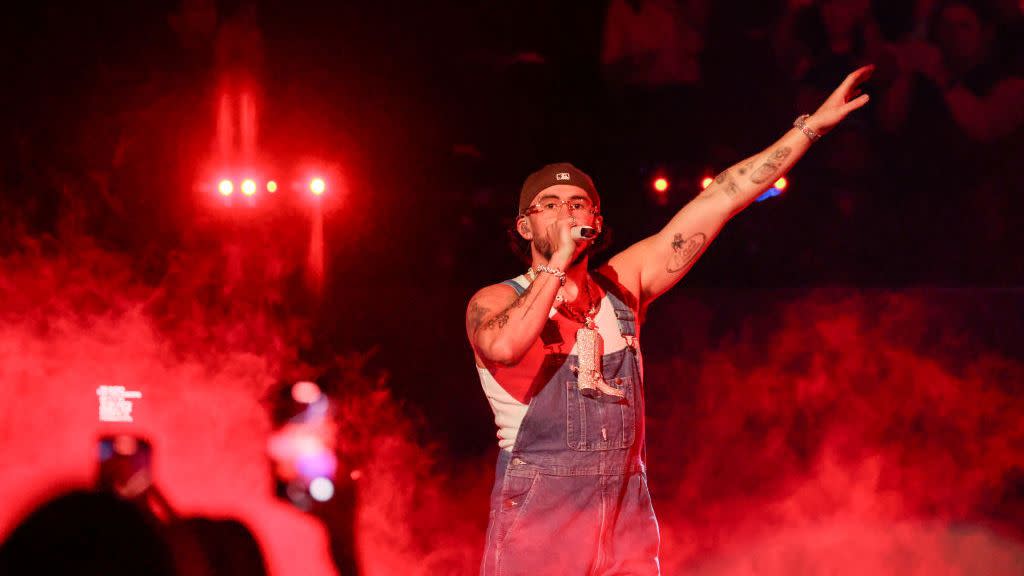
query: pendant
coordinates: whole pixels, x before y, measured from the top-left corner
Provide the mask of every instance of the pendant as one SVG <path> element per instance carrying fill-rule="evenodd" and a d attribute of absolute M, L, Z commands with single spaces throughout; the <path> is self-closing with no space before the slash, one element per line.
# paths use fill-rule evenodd
<path fill-rule="evenodd" d="M 578 330 L 576 340 L 579 365 L 576 369 L 578 389 L 583 396 L 607 402 L 618 402 L 625 398 L 624 391 L 611 387 L 604 379 L 602 368 L 603 340 L 592 319 L 588 318 L 586 324 Z"/>

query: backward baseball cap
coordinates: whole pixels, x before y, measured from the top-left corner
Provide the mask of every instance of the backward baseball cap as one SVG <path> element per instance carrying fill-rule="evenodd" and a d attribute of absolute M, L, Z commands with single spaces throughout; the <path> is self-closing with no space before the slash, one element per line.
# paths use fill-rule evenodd
<path fill-rule="evenodd" d="M 584 190 L 595 206 L 600 206 L 600 199 L 592 180 L 586 173 L 569 163 L 561 162 L 546 165 L 528 176 L 522 187 L 519 200 L 519 214 L 522 215 L 529 206 L 538 193 L 549 187 L 562 184 L 576 186 Z"/>

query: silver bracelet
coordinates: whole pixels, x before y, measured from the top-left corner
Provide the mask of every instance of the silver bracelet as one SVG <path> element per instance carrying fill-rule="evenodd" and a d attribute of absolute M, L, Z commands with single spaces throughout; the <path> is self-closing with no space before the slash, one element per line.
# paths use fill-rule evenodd
<path fill-rule="evenodd" d="M 794 120 L 793 126 L 799 129 L 812 143 L 815 142 L 821 138 L 821 134 L 820 134 L 811 128 L 807 126 L 806 121 L 810 116 L 809 114 L 803 114 Z"/>
<path fill-rule="evenodd" d="M 534 270 L 538 273 L 545 272 L 553 275 L 560 280 L 560 285 L 564 286 L 566 282 L 566 276 L 564 272 L 559 269 L 549 267 L 545 265 L 539 265 L 534 267 Z"/>

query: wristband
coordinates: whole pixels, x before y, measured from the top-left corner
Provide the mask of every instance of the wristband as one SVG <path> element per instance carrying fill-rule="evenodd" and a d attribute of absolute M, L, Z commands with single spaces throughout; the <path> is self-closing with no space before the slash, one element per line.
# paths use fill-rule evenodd
<path fill-rule="evenodd" d="M 566 277 L 564 272 L 559 269 L 550 267 L 543 265 L 539 265 L 534 267 L 535 272 L 539 273 L 544 272 L 554 275 L 560 281 L 560 285 L 564 286 L 566 282 Z"/>
<path fill-rule="evenodd" d="M 806 125 L 806 120 L 811 116 L 808 114 L 803 114 L 794 121 L 793 126 L 797 128 L 813 143 L 821 138 L 821 134 Z"/>

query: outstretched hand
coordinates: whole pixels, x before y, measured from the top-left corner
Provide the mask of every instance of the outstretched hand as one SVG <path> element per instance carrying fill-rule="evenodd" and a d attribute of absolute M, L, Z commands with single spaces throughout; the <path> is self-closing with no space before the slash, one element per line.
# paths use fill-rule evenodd
<path fill-rule="evenodd" d="M 860 68 L 849 74 L 839 86 L 806 122 L 820 134 L 827 133 L 844 119 L 851 112 L 865 105 L 869 99 L 869 95 L 861 93 L 860 86 L 871 76 L 875 69 L 875 65 L 868 65 Z"/>

